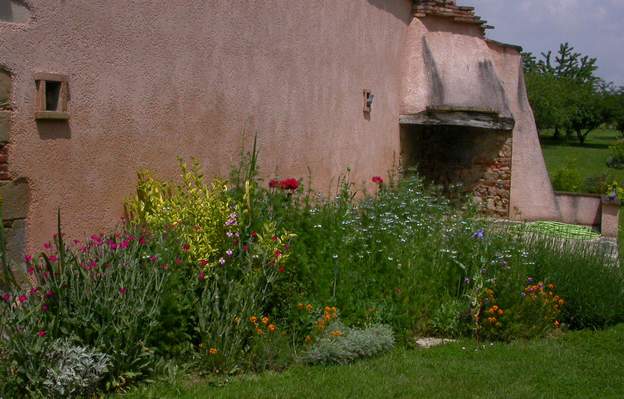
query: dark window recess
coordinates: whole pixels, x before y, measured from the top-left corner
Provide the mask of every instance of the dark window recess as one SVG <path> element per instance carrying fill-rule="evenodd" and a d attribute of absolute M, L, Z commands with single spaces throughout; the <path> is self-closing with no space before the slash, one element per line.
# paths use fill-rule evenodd
<path fill-rule="evenodd" d="M 45 98 L 46 107 L 45 105 L 45 111 L 59 111 L 60 98 L 61 90 L 61 82 L 51 81 L 46 81 Z"/>

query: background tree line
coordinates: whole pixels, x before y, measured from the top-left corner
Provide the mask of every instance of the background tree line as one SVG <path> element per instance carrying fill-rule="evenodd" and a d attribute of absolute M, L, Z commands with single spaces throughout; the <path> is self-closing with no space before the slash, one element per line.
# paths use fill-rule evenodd
<path fill-rule="evenodd" d="M 596 76 L 597 59 L 578 53 L 567 43 L 562 43 L 556 55 L 551 51 L 541 53 L 539 58 L 531 53 L 523 53 L 523 62 L 529 99 L 533 109 L 538 129 L 554 129 L 554 138 L 560 138 L 564 133 L 568 139 L 575 134 L 582 146 L 587 137 L 592 131 L 605 124 L 609 125 L 618 130 L 624 135 L 624 87 L 617 87 Z"/>

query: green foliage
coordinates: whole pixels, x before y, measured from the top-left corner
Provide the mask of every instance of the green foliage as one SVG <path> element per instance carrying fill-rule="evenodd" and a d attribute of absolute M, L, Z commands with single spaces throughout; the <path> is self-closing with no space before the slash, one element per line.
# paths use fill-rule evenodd
<path fill-rule="evenodd" d="M 335 321 L 328 325 L 324 333 L 317 342 L 302 355 L 302 361 L 309 364 L 348 364 L 358 359 L 370 357 L 389 351 L 394 347 L 395 342 L 392 330 L 388 325 L 375 325 L 365 328 L 359 329 L 347 327 L 339 321 Z"/>
<path fill-rule="evenodd" d="M 220 256 L 225 244 L 225 229 L 224 224 L 230 211 L 228 200 L 226 195 L 227 189 L 225 182 L 216 180 L 211 184 L 205 184 L 203 175 L 200 170 L 199 162 L 194 161 L 190 169 L 185 162 L 180 161 L 182 183 L 178 185 L 154 179 L 149 171 L 145 171 L 138 173 L 137 195 L 132 199 L 126 202 L 126 213 L 129 221 L 135 224 L 149 227 L 151 231 L 165 231 L 175 228 L 177 239 L 190 246 L 189 251 L 194 260 L 204 259 L 214 261 Z"/>
<path fill-rule="evenodd" d="M 616 143 L 609 147 L 609 156 L 607 159 L 607 166 L 611 168 L 620 169 L 624 169 L 624 140 L 620 140 L 616 142 Z"/>
<path fill-rule="evenodd" d="M 432 314 L 430 322 L 430 329 L 433 334 L 443 337 L 458 337 L 466 335 L 468 333 L 467 322 L 466 318 L 470 316 L 467 302 L 457 299 L 442 300 L 439 306 Z"/>
<path fill-rule="evenodd" d="M 565 166 L 555 171 L 552 176 L 551 181 L 553 186 L 555 190 L 559 191 L 570 192 L 577 192 L 583 186 L 583 182 L 582 178 L 580 174 L 574 166 L 572 161 Z"/>

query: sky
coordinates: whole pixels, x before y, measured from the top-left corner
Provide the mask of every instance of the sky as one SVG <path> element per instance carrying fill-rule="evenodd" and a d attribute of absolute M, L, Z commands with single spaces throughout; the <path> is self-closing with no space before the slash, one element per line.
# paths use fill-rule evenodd
<path fill-rule="evenodd" d="M 489 38 L 499 41 L 522 46 L 526 50 L 538 55 L 547 50 L 557 51 L 560 43 L 569 42 L 577 52 L 597 58 L 598 71 L 597 75 L 608 81 L 624 86 L 624 0 L 458 0 L 457 5 L 470 5 L 476 7 L 476 13 L 496 28 L 487 32 Z"/>

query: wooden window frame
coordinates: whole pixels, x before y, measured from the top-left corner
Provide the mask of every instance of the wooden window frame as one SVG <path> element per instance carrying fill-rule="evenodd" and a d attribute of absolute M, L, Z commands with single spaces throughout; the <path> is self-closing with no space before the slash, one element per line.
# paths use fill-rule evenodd
<path fill-rule="evenodd" d="M 36 85 L 35 114 L 35 120 L 69 120 L 70 116 L 68 110 L 69 92 L 67 76 L 59 74 L 47 73 L 35 73 L 34 78 Z M 60 83 L 60 87 L 59 96 L 56 110 L 47 110 L 46 100 L 47 92 L 46 93 L 47 82 L 53 82 Z"/>

